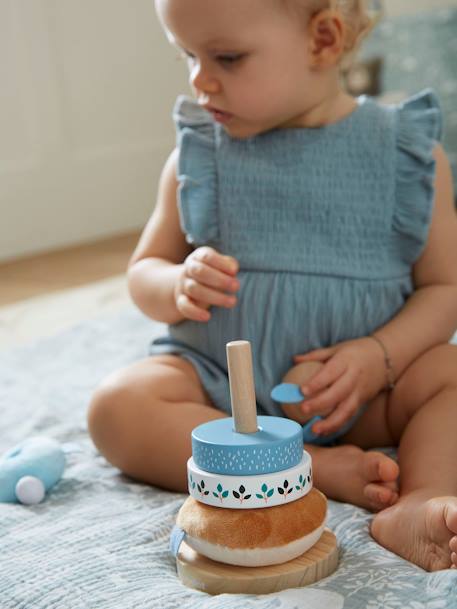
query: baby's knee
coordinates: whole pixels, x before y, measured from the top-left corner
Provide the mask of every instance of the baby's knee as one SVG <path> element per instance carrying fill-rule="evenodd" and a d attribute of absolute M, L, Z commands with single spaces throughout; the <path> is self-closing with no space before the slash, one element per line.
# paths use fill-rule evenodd
<path fill-rule="evenodd" d="M 457 390 L 457 344 L 448 344 L 442 346 L 443 352 L 443 357 L 444 365 L 446 370 L 445 375 L 446 382 L 449 388 Z"/>
<path fill-rule="evenodd" d="M 401 417 L 401 429 L 415 415 L 417 411 L 427 405 L 430 401 L 443 392 L 450 396 L 453 392 L 457 397 L 457 345 L 443 344 L 435 347 L 426 352 L 413 362 L 399 378 L 388 404 L 388 418 L 394 420 Z M 457 405 L 457 401 L 452 401 Z"/>
<path fill-rule="evenodd" d="M 94 392 L 91 399 L 87 415 L 88 429 L 91 437 L 94 443 L 103 454 L 107 446 L 117 434 L 115 429 L 122 427 L 121 419 L 128 399 L 129 389 L 121 380 L 117 374 L 113 374 L 103 381 Z"/>
<path fill-rule="evenodd" d="M 402 384 L 401 388 L 405 391 L 404 384 L 405 379 L 407 380 L 406 385 L 413 383 L 419 385 L 423 383 L 430 393 L 430 397 L 444 390 L 457 390 L 457 345 L 447 344 L 442 344 L 432 348 L 415 361 L 406 372 L 410 372 L 409 379 L 407 373 L 400 378 L 399 385 Z"/>

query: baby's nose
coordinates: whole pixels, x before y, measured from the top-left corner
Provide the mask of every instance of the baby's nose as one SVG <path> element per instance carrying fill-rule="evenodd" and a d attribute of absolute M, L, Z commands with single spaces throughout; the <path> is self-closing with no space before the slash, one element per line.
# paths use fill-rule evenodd
<path fill-rule="evenodd" d="M 190 84 L 195 90 L 208 94 L 215 94 L 220 92 L 220 84 L 217 79 L 213 76 L 207 68 L 198 62 L 191 71 L 189 80 Z"/>

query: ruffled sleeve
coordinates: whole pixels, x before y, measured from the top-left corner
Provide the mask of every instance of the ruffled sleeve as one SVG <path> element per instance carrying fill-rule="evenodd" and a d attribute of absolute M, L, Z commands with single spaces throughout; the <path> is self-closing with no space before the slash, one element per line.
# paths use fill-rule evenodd
<path fill-rule="evenodd" d="M 434 187 L 435 165 L 433 153 L 436 143 L 440 141 L 442 136 L 442 116 L 438 99 L 433 90 L 425 90 L 401 104 L 397 109 L 397 162 L 396 185 L 396 204 L 393 217 L 393 230 L 400 256 L 404 263 L 411 265 L 418 259 L 424 248 L 427 240 L 434 199 Z"/>
<path fill-rule="evenodd" d="M 210 115 L 193 100 L 185 96 L 179 96 L 176 102 L 173 113 L 173 117 L 176 125 L 179 154 L 177 177 L 179 184 L 179 209 L 181 226 L 185 233 L 187 241 L 196 246 L 217 242 L 219 232 L 217 218 L 217 184 L 215 150 L 215 127 Z"/>

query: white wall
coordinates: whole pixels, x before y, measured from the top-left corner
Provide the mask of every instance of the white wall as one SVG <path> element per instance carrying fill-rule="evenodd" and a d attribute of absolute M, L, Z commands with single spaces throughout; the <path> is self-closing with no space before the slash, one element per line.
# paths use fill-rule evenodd
<path fill-rule="evenodd" d="M 413 12 L 417 12 L 421 10 L 434 10 L 447 7 L 457 7 L 457 0 L 384 0 L 384 5 L 386 9 L 386 13 L 390 16 L 394 16 Z"/>
<path fill-rule="evenodd" d="M 152 0 L 0 0 L 0 260 L 93 239 L 141 227 L 148 218 L 154 203 L 157 181 L 162 164 L 175 141 L 170 109 L 178 92 L 186 91 L 186 69 L 166 40 L 156 20 Z"/>

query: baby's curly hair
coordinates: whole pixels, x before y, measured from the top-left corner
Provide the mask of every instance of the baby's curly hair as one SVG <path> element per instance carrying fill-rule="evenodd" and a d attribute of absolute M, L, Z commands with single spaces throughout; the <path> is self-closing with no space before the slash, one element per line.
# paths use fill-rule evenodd
<path fill-rule="evenodd" d="M 280 0 L 283 5 L 289 9 L 303 15 L 311 16 L 323 10 L 329 9 L 339 11 L 344 21 L 346 31 L 345 50 L 345 55 L 352 55 L 359 45 L 361 41 L 373 27 L 378 17 L 377 13 L 368 9 L 368 4 L 367 0 Z"/>

